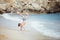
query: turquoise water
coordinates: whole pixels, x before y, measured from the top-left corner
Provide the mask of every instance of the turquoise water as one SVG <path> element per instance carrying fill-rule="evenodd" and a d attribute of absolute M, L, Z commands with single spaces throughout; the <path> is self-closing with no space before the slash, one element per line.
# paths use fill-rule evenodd
<path fill-rule="evenodd" d="M 56 13 L 58 14 L 32 14 L 30 18 L 32 18 L 28 20 L 31 20 L 32 22 L 33 27 L 34 28 L 38 31 L 45 35 L 47 35 L 55 37 L 60 37 L 60 13 Z M 34 21 L 34 24 L 33 22 Z M 32 21 L 32 20 L 33 20 L 33 21 Z"/>
<path fill-rule="evenodd" d="M 58 30 L 60 27 L 60 14 L 59 13 L 57 14 L 36 14 L 30 15 L 29 20 L 37 21 L 44 22 L 46 22 L 44 23 L 49 25 L 49 27 L 49 29 L 51 25 L 52 27 L 53 24 L 53 27 L 51 29 L 54 27 L 55 29 L 55 26 L 59 27 Z M 52 24 L 50 25 L 48 24 Z M 56 25 L 54 25 L 54 24 L 55 24 Z"/>
<path fill-rule="evenodd" d="M 29 30 L 29 27 L 33 28 L 39 32 L 45 35 L 58 38 L 60 37 L 60 13 L 56 13 L 58 14 L 30 14 L 26 22 L 28 23 L 25 25 L 25 28 Z M 14 29 L 18 30 L 18 26 L 17 26 L 19 22 L 23 21 L 22 20 L 22 16 L 21 18 L 18 14 L 2 14 L 4 15 L 0 16 L 0 25 L 6 27 L 13 29 Z"/>

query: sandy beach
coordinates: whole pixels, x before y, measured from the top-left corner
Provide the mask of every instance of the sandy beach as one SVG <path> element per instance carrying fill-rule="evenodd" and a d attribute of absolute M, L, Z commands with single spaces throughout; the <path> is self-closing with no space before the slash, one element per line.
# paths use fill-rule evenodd
<path fill-rule="evenodd" d="M 23 31 L 10 29 L 6 28 L 0 27 L 0 40 L 60 40 L 58 39 L 53 38 L 45 36 L 44 36 L 38 32 L 36 31 L 32 32 L 34 31 Z"/>

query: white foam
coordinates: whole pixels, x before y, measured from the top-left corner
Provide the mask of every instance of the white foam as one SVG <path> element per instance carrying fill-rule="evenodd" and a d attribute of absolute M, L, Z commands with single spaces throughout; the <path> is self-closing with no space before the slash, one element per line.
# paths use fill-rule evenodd
<path fill-rule="evenodd" d="M 31 23 L 31 27 L 32 27 L 38 31 L 39 32 L 43 34 L 44 35 L 56 38 L 59 38 L 60 36 L 60 32 L 56 32 L 54 29 L 52 30 L 48 28 L 47 29 L 45 25 L 42 25 L 47 23 L 40 24 L 39 21 L 32 21 Z M 42 23 L 42 22 L 41 21 L 41 23 Z"/>
<path fill-rule="evenodd" d="M 6 19 L 14 21 L 21 21 L 23 20 L 18 17 L 9 15 L 10 14 L 3 14 L 2 16 Z"/>

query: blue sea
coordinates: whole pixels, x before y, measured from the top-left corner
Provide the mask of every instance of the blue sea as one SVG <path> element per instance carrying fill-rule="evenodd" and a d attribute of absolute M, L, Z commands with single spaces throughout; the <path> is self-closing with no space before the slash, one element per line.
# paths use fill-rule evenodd
<path fill-rule="evenodd" d="M 59 38 L 60 36 L 60 13 L 55 13 L 57 14 L 52 13 L 54 14 L 30 14 L 26 21 L 26 23 L 27 23 L 25 27 L 27 28 L 25 29 L 29 29 L 29 27 L 33 28 L 42 34 L 53 37 L 55 37 Z M 17 26 L 19 22 L 22 22 L 22 17 L 21 17 L 17 14 L 2 14 L 4 15 L 0 15 L 0 25 L 6 27 L 13 29 L 14 29 L 18 30 L 18 26 Z"/>

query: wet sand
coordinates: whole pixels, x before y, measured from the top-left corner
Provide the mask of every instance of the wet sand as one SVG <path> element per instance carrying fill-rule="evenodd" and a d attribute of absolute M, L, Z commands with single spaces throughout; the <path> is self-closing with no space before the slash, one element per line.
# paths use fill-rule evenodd
<path fill-rule="evenodd" d="M 24 31 L 16 30 L 11 29 L 2 27 L 0 27 L 0 40 L 60 40 L 58 39 L 53 38 L 45 36 L 44 36 L 38 32 L 33 30 L 34 31 L 27 31 L 29 30 Z"/>

